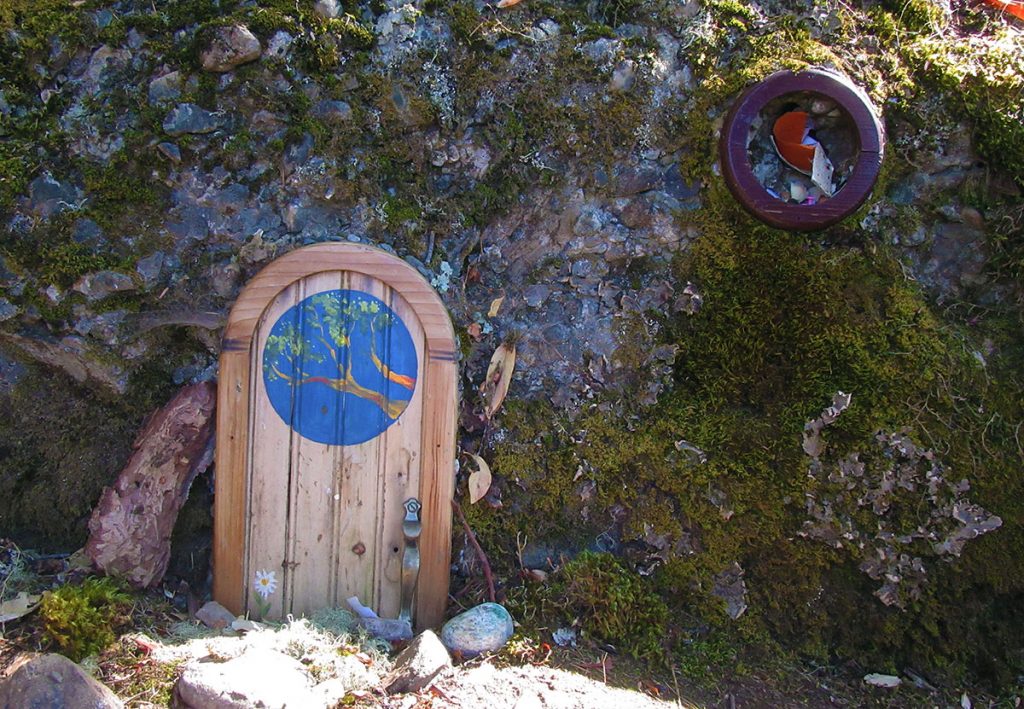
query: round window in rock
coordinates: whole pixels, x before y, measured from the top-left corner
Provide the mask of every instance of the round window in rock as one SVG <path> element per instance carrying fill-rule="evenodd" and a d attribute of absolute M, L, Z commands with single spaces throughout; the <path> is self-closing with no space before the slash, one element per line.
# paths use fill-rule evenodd
<path fill-rule="evenodd" d="M 722 130 L 720 152 L 724 177 L 731 192 L 746 209 L 766 223 L 783 229 L 809 231 L 828 227 L 852 213 L 866 200 L 878 177 L 883 153 L 884 138 L 881 125 L 867 96 L 844 77 L 824 70 L 812 69 L 796 73 L 789 71 L 778 72 L 745 91 L 731 108 Z"/>

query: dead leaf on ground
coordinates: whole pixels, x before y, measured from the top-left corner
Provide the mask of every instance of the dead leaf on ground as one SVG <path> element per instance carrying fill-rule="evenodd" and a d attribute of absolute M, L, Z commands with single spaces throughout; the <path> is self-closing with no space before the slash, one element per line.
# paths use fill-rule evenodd
<path fill-rule="evenodd" d="M 522 0 L 501 0 L 497 3 L 496 7 L 500 9 L 514 6 L 520 3 Z"/>
<path fill-rule="evenodd" d="M 546 581 L 548 577 L 548 573 L 546 571 L 538 569 L 523 569 L 523 576 L 528 580 L 542 583 Z"/>
<path fill-rule="evenodd" d="M 515 365 L 516 355 L 516 349 L 514 344 L 504 343 L 497 348 L 492 356 L 485 379 L 481 387 L 481 391 L 485 404 L 485 413 L 488 419 L 492 417 L 501 405 L 508 391 Z"/>
<path fill-rule="evenodd" d="M 470 474 L 469 483 L 470 503 L 474 504 L 484 497 L 490 488 L 492 481 L 492 475 L 488 464 L 480 456 L 472 454 L 467 454 L 476 464 L 477 470 Z"/>
<path fill-rule="evenodd" d="M 489 318 L 493 318 L 497 316 L 503 303 L 505 296 L 503 295 L 493 300 L 490 306 L 487 317 Z"/>
<path fill-rule="evenodd" d="M 0 623 L 5 623 L 18 619 L 31 612 L 36 608 L 41 598 L 39 595 L 31 595 L 26 592 L 20 592 L 16 597 L 0 604 Z"/>

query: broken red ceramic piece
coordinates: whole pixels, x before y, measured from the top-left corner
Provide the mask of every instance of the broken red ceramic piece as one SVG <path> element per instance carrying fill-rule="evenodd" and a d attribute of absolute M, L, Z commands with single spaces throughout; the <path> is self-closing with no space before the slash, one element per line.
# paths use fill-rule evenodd
<path fill-rule="evenodd" d="M 773 134 L 776 150 L 785 162 L 795 169 L 807 174 L 811 174 L 815 150 L 815 143 L 805 143 L 809 130 L 809 116 L 806 112 L 798 111 L 790 111 L 780 116 L 776 121 L 773 127 Z"/>
<path fill-rule="evenodd" d="M 1019 19 L 1024 20 L 1024 1 L 1018 0 L 985 0 L 985 2 L 991 6 L 1006 12 L 1014 16 Z"/>

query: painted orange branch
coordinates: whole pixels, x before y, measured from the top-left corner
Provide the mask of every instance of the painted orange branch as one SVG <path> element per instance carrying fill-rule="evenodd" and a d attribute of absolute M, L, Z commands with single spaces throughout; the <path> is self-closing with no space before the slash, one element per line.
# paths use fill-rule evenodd
<path fill-rule="evenodd" d="M 397 419 L 408 408 L 409 400 L 389 400 L 381 393 L 358 384 L 352 375 L 350 370 L 346 371 L 345 377 L 333 378 L 318 376 L 307 376 L 303 375 L 297 379 L 284 373 L 275 365 L 271 365 L 273 372 L 289 383 L 294 383 L 299 386 L 310 383 L 320 383 L 340 392 L 349 393 L 372 402 L 382 409 L 391 419 Z"/>
<path fill-rule="evenodd" d="M 412 392 L 415 388 L 416 378 L 395 373 L 380 360 L 376 352 L 375 344 L 376 340 L 375 333 L 375 329 L 371 321 L 370 327 L 371 333 L 370 339 L 371 349 L 370 353 L 372 362 L 378 370 L 386 379 L 406 388 Z"/>

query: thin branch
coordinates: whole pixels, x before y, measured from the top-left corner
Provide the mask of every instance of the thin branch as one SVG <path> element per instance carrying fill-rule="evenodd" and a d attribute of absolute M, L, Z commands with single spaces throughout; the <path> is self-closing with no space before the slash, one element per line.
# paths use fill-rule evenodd
<path fill-rule="evenodd" d="M 492 572 L 487 557 L 478 542 L 465 517 L 461 507 L 457 501 L 453 499 L 452 504 L 454 510 L 465 531 L 468 540 L 479 558 L 488 589 L 488 593 L 490 602 L 495 602 L 496 598 L 495 589 Z"/>

